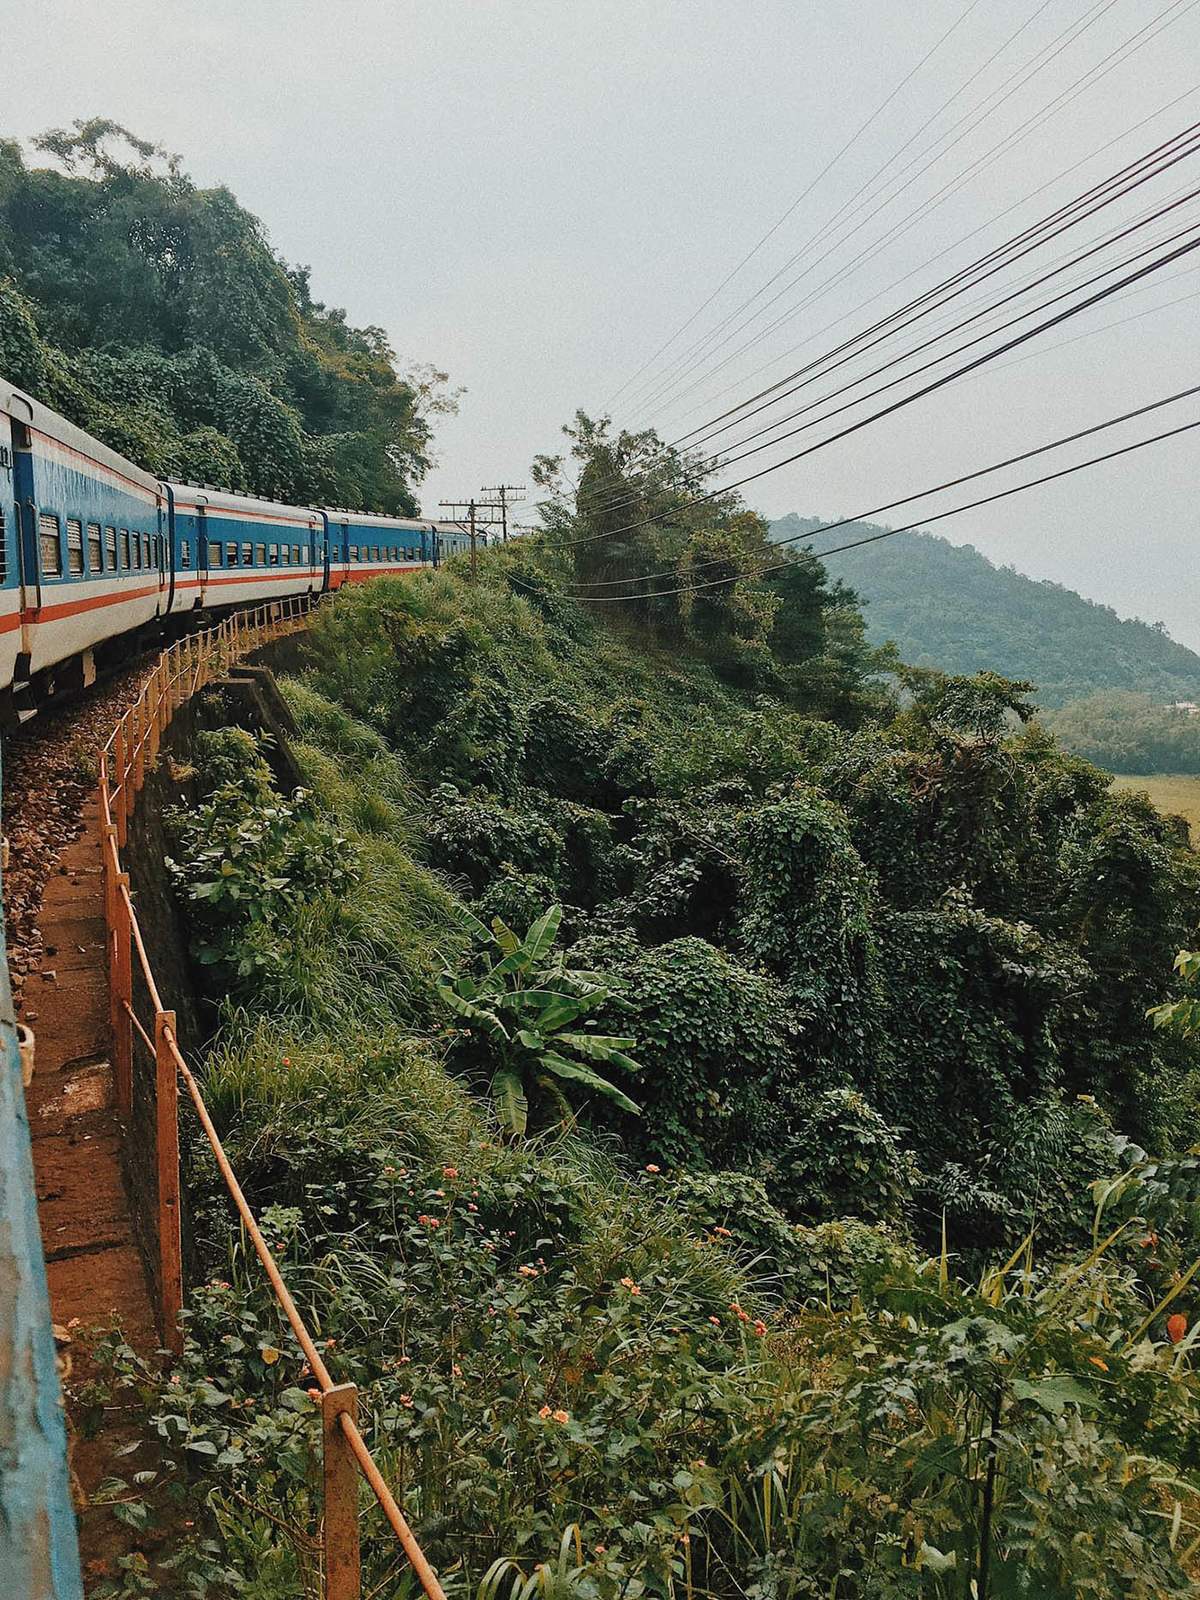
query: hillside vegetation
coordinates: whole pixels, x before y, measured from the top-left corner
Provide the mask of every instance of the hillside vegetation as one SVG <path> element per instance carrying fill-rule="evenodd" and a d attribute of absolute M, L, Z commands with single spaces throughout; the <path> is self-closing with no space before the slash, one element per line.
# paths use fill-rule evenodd
<path fill-rule="evenodd" d="M 1186 710 L 1160 704 L 1147 695 L 1114 691 L 1089 695 L 1046 715 L 1046 723 L 1065 747 L 1099 765 L 1119 773 L 1200 774 L 1200 717 Z"/>
<path fill-rule="evenodd" d="M 288 685 L 308 791 L 281 796 L 251 734 L 222 728 L 195 751 L 197 795 L 174 816 L 176 880 L 221 1026 L 203 1078 L 219 1128 L 339 1376 L 357 1380 L 373 1443 L 452 1596 L 778 1595 L 789 1600 L 958 1600 L 963 1594 L 1149 1600 L 1189 1594 L 1200 1526 L 1200 1384 L 1192 1370 L 1199 1102 L 1193 1046 L 1145 1014 L 1173 993 L 1172 962 L 1200 913 L 1196 860 L 1153 809 L 1031 727 L 1019 688 L 994 675 L 909 674 L 903 711 L 880 686 L 851 595 L 802 559 L 788 594 L 753 577 L 763 525 L 730 501 L 688 526 L 679 481 L 666 474 L 640 572 L 735 570 L 713 597 L 643 592 L 605 498 L 552 510 L 544 538 L 438 571 L 343 592 L 317 616 L 309 671 Z M 182 1558 L 194 1594 L 313 1595 L 316 1421 L 303 1371 L 199 1144 L 189 1182 L 205 1284 L 194 1294 L 185 1359 L 157 1391 L 156 1423 L 197 1531 Z M 620 475 L 624 495 L 652 449 L 579 420 L 571 435 L 586 482 Z M 366 1550 L 368 1591 L 401 1586 L 396 1548 L 371 1513 Z M 605 610 L 570 598 L 583 576 L 614 583 L 630 604 Z"/>
<path fill-rule="evenodd" d="M 837 556 L 831 562 L 831 575 L 853 587 L 864 601 L 868 638 L 877 645 L 892 639 L 904 661 L 962 674 L 990 670 L 1035 683 L 1038 703 L 1051 709 L 1094 693 L 1120 690 L 1149 696 L 1158 703 L 1200 699 L 1200 656 L 1171 639 L 1160 626 L 1118 617 L 1117 613 L 1058 584 L 1030 579 L 1008 567 L 998 567 L 971 546 L 957 546 L 935 535 L 907 532 Z M 772 540 L 788 539 L 822 525 L 794 513 L 771 524 Z M 883 531 L 871 524 L 854 524 L 813 540 L 814 550 Z"/>
<path fill-rule="evenodd" d="M 447 408 L 444 375 L 426 369 L 403 375 L 382 329 L 352 327 L 343 313 L 314 299 L 305 268 L 290 267 L 272 251 L 262 225 L 224 188 L 198 189 L 171 156 L 103 118 L 47 134 L 35 143 L 56 164 L 31 167 L 15 141 L 0 139 L 0 374 L 153 473 L 294 501 L 403 513 L 419 509 L 413 491 L 428 466 L 431 413 Z"/>

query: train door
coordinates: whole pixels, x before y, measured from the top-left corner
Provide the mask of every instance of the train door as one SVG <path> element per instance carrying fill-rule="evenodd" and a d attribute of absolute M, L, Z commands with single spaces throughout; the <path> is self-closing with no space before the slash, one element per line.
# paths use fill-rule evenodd
<path fill-rule="evenodd" d="M 159 574 L 160 601 L 163 595 L 164 579 L 166 584 L 165 606 L 160 606 L 160 610 L 170 612 L 174 609 L 177 575 L 176 534 L 176 522 L 174 496 L 170 486 L 160 482 L 158 486 L 158 531 L 157 539 Z"/>
<path fill-rule="evenodd" d="M 195 527 L 196 535 L 196 568 L 199 587 L 195 603 L 198 607 L 206 602 L 208 582 L 210 578 L 209 563 L 210 559 L 207 520 L 207 507 L 201 496 L 197 495 Z"/>
<path fill-rule="evenodd" d="M 22 663 L 27 671 L 32 649 L 32 627 L 42 606 L 42 593 L 38 511 L 32 443 L 32 407 L 15 393 L 11 399 L 14 510 L 17 523 L 16 547 L 19 567 L 20 610 L 22 638 L 17 677 L 23 676 Z M 22 419 L 21 410 L 28 414 Z"/>
<path fill-rule="evenodd" d="M 321 592 L 328 593 L 330 589 L 331 555 L 331 542 L 328 516 L 322 512 L 319 528 L 315 520 L 310 527 L 310 535 L 313 540 L 320 540 L 322 573 Z"/>

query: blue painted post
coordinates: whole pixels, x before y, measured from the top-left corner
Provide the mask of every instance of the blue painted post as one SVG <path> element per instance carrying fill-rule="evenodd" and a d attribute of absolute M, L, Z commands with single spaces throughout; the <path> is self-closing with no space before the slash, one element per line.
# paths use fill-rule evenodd
<path fill-rule="evenodd" d="M 0 922 L 0 1594 L 31 1600 L 83 1600 L 75 1519 L 71 1501 L 65 1424 L 54 1347 L 14 1010 Z"/>

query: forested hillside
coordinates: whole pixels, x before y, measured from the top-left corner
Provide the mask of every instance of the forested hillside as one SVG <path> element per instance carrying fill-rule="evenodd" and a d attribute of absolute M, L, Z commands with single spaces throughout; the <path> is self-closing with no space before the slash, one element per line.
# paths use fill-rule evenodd
<path fill-rule="evenodd" d="M 375 1446 L 453 1600 L 670 1596 L 958 1600 L 964 1595 L 1153 1600 L 1191 1595 L 1200 1522 L 1200 1379 L 1192 1368 L 1200 1089 L 1186 1011 L 1147 1014 L 1178 991 L 1172 962 L 1200 915 L 1196 860 L 1142 796 L 1112 794 L 1106 775 L 1059 750 L 1004 678 L 903 671 L 904 707 L 883 686 L 850 594 L 807 557 L 774 574 L 764 525 L 731 495 L 689 510 L 690 469 L 649 435 L 617 434 L 580 416 L 569 432 L 573 462 L 543 458 L 535 473 L 551 497 L 544 534 L 429 573 L 344 590 L 316 615 L 307 671 L 286 685 L 306 789 L 281 794 L 262 743 L 215 702 L 170 821 L 175 882 L 218 1027 L 204 1088 L 246 1192 L 262 1215 L 338 1379 L 356 1380 Z M 198 1139 L 191 1169 L 199 1275 L 185 1355 L 168 1376 L 144 1370 L 164 1448 L 163 1489 L 186 1497 L 192 1593 L 265 1599 L 320 1592 L 310 1550 L 319 1417 Z M 394 1544 L 372 1523 L 364 1552 L 370 1593 L 395 1585 Z M 638 496 L 658 514 L 630 540 Z M 128 1506 L 149 1490 L 140 1480 L 112 1490 Z"/>
<path fill-rule="evenodd" d="M 1116 612 L 1055 583 L 1033 580 L 1007 567 L 998 567 L 971 546 L 958 546 L 934 535 L 909 532 L 839 555 L 830 562 L 830 575 L 855 589 L 864 602 L 868 636 L 877 645 L 891 638 L 905 662 L 956 672 L 995 671 L 1036 684 L 1038 703 L 1053 708 L 1098 691 L 1125 690 L 1148 695 L 1157 701 L 1200 700 L 1200 656 L 1170 638 L 1161 627 L 1119 617 Z M 793 514 L 771 523 L 771 539 L 778 541 L 818 528 L 822 523 Z M 872 524 L 856 524 L 812 541 L 816 550 L 882 531 Z"/>
<path fill-rule="evenodd" d="M 95 119 L 36 141 L 54 165 L 28 165 L 17 142 L 0 139 L 0 374 L 156 474 L 308 503 L 408 513 L 419 509 L 413 491 L 428 466 L 431 412 L 448 406 L 443 375 L 427 369 L 403 375 L 380 327 L 353 328 L 342 313 L 313 298 L 306 269 L 288 266 L 273 252 L 262 225 L 224 188 L 198 189 L 176 159 L 105 119 Z"/>

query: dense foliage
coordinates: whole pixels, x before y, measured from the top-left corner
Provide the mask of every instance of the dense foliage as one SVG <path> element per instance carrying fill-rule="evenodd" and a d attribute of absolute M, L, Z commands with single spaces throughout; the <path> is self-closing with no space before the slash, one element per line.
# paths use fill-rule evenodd
<path fill-rule="evenodd" d="M 173 158 L 104 118 L 45 134 L 35 145 L 55 166 L 29 166 L 15 140 L 0 140 L 0 373 L 153 473 L 301 502 L 408 513 L 418 510 L 413 491 L 429 464 L 430 413 L 453 404 L 444 391 L 444 375 L 426 369 L 402 375 L 383 329 L 350 327 L 344 314 L 313 299 L 306 268 L 290 268 L 272 251 L 261 224 L 224 188 L 198 190 Z"/>
<path fill-rule="evenodd" d="M 1040 703 L 1053 709 L 1097 692 L 1122 691 L 1148 695 L 1160 703 L 1200 699 L 1200 656 L 1170 638 L 1162 625 L 1120 618 L 1111 608 L 1087 600 L 1059 584 L 1030 579 L 1010 567 L 998 567 L 971 546 L 958 546 L 933 535 L 909 532 L 838 554 L 829 565 L 838 578 L 853 586 L 865 601 L 868 637 L 877 644 L 893 640 L 905 662 L 960 673 L 994 670 L 1037 683 Z M 807 534 L 822 523 L 793 513 L 770 524 L 771 537 L 777 540 Z M 855 524 L 811 541 L 814 550 L 883 531 L 870 524 Z"/>
<path fill-rule="evenodd" d="M 337 831 L 344 881 L 268 883 L 272 939 L 301 941 L 305 959 L 284 980 L 270 961 L 248 967 L 237 1021 L 206 1065 L 205 1090 L 246 1189 L 266 1219 L 338 1376 L 355 1377 L 381 1459 L 453 1595 L 517 1593 L 544 1560 L 539 1585 L 597 1599 L 702 1591 L 718 1597 L 1166 1596 L 1187 1593 L 1199 1530 L 1200 1388 L 1191 1371 L 1193 1258 L 1200 1252 L 1200 1166 L 1183 1151 L 1200 1122 L 1187 1029 L 1152 1024 L 1200 906 L 1194 860 L 1158 815 L 1030 725 L 1026 688 L 999 678 L 906 672 L 901 712 L 863 678 L 842 725 L 804 711 L 794 681 L 747 688 L 715 642 L 676 620 L 611 628 L 565 597 L 545 554 L 489 552 L 477 583 L 451 568 L 342 595 L 318 618 L 307 681 L 287 685 L 310 795 L 281 798 L 252 744 L 232 730 L 207 741 L 177 835 L 226 846 L 220 796 L 239 787 L 251 851 L 269 819 Z M 203 1512 L 186 1567 L 192 1594 L 315 1595 L 315 1418 L 305 1373 L 235 1232 L 216 1173 L 199 1149 L 190 1186 L 206 1285 L 194 1295 L 186 1358 L 165 1388 L 141 1372 L 167 1457 L 161 1483 L 112 1489 L 118 1499 L 177 1491 Z M 541 1135 L 521 1138 L 499 1071 L 536 1084 L 539 1051 L 559 1052 L 535 1011 L 584 1042 L 576 1059 L 631 1092 L 637 1115 L 579 1077 L 558 1081 L 578 1120 L 548 1095 Z M 369 1587 L 399 1582 L 395 1544 L 367 1517 Z M 205 938 L 203 885 L 222 874 L 200 845 L 178 867 Z M 124 1581 L 154 1593 L 161 1569 L 135 1556 Z M 342 908 L 372 939 L 367 960 L 341 924 Z M 640 1070 L 606 1069 L 602 1052 L 628 1050 Z M 261 947 L 254 920 L 233 943 Z"/>
<path fill-rule="evenodd" d="M 1047 726 L 1068 750 L 1114 772 L 1143 774 L 1164 773 L 1200 773 L 1200 716 L 1182 707 L 1160 704 L 1147 695 L 1115 691 L 1093 694 L 1071 702 L 1046 717 Z"/>

